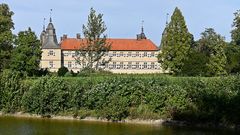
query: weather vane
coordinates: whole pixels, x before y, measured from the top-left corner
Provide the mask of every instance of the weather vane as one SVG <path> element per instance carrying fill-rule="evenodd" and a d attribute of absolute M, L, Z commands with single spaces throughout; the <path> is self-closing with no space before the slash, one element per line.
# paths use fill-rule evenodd
<path fill-rule="evenodd" d="M 168 25 L 168 21 L 169 13 L 167 13 L 166 16 L 166 25 Z"/>
<path fill-rule="evenodd" d="M 142 28 L 142 32 L 143 34 L 144 24 L 144 20 L 142 20 L 142 25 L 141 23 L 142 27 L 141 30 Z"/>
<path fill-rule="evenodd" d="M 43 30 L 45 30 L 45 22 L 46 18 L 44 18 L 43 23 Z"/>
<path fill-rule="evenodd" d="M 50 9 L 50 22 L 52 22 L 52 9 Z"/>

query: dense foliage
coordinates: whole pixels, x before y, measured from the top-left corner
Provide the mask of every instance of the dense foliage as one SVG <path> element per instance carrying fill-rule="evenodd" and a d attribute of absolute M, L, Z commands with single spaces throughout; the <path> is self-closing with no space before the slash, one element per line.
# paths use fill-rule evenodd
<path fill-rule="evenodd" d="M 60 76 L 64 76 L 68 71 L 68 68 L 67 68 L 63 66 L 64 67 L 61 67 L 59 68 L 57 73 L 59 77 Z"/>
<path fill-rule="evenodd" d="M 10 10 L 7 4 L 1 4 L 0 2 L 0 62 L 1 60 L 0 69 L 0 73 L 3 69 L 8 68 L 10 60 L 11 54 L 11 52 L 13 48 L 13 39 L 14 37 L 12 33 L 12 29 L 14 28 L 14 24 L 12 20 L 12 17 L 14 13 Z"/>
<path fill-rule="evenodd" d="M 226 67 L 226 56 L 224 51 L 224 47 L 226 47 L 226 44 L 223 37 L 219 34 L 216 33 L 213 28 L 208 28 L 201 34 L 202 36 L 197 45 L 198 51 L 204 54 L 208 57 L 208 60 L 206 64 L 207 71 L 206 74 L 208 76 L 215 76 L 222 75 L 226 74 L 225 65 Z"/>
<path fill-rule="evenodd" d="M 29 28 L 27 29 L 29 30 L 19 32 L 18 35 L 15 40 L 15 44 L 16 46 L 13 51 L 12 55 L 10 68 L 16 71 L 22 72 L 26 72 L 28 76 L 32 76 L 33 75 L 38 71 L 41 58 L 41 52 L 42 54 L 40 47 L 40 42 L 37 38 L 36 34 Z"/>
<path fill-rule="evenodd" d="M 234 19 L 233 24 L 232 27 L 233 25 L 233 30 L 231 31 L 232 43 L 234 45 L 240 45 L 240 10 L 237 10 L 234 14 L 235 18 Z"/>
<path fill-rule="evenodd" d="M 17 79 L 19 74 L 9 72 L 1 75 L 0 92 L 1 100 L 0 105 L 1 111 L 12 112 L 21 111 L 38 114 L 45 116 L 65 114 L 71 115 L 75 117 L 78 116 L 81 118 L 88 116 L 93 116 L 106 118 L 110 120 L 121 120 L 125 118 L 133 118 L 150 119 L 167 118 L 192 122 L 234 124 L 238 124 L 240 120 L 239 114 L 240 110 L 240 88 L 240 76 L 220 77 L 209 78 L 175 77 L 152 75 L 114 75 L 102 77 L 101 76 L 93 78 L 91 77 L 69 78 L 44 77 L 37 79 L 25 79 L 24 81 Z"/>

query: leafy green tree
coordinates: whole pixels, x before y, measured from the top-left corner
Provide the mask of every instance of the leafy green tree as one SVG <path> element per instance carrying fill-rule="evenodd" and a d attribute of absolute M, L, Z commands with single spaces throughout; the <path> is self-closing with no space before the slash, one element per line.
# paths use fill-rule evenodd
<path fill-rule="evenodd" d="M 37 70 L 39 69 L 39 65 L 41 57 L 40 41 L 37 38 L 37 37 L 33 31 L 30 28 L 26 31 L 22 31 L 18 33 L 18 35 L 15 40 L 16 48 L 14 48 L 11 61 L 11 69 L 22 72 L 25 72 L 30 76 L 34 75 Z"/>
<path fill-rule="evenodd" d="M 86 26 L 84 24 L 83 27 L 83 32 L 85 39 L 85 41 L 81 46 L 78 51 L 76 51 L 77 56 L 76 61 L 81 65 L 86 65 L 85 68 L 89 68 L 96 69 L 96 70 L 100 69 L 100 66 L 104 66 L 109 60 L 102 59 L 103 55 L 108 52 L 110 48 L 110 43 L 107 43 L 106 38 L 107 40 L 107 36 L 103 33 L 107 30 L 107 28 L 102 18 L 103 16 L 103 14 L 97 14 L 95 10 L 92 8 L 91 7 L 90 13 L 88 17 L 88 22 Z"/>
<path fill-rule="evenodd" d="M 226 69 L 227 73 L 232 74 L 240 72 L 240 46 L 236 45 L 227 45 L 227 47 L 225 49 L 225 54 L 227 58 L 227 60 Z"/>
<path fill-rule="evenodd" d="M 194 49 L 192 49 L 189 54 L 188 57 L 188 59 L 184 62 L 184 66 L 183 66 L 181 74 L 183 75 L 192 76 L 205 76 L 207 71 L 207 67 L 206 65 L 209 59 L 206 55 L 207 54 L 205 54 Z"/>
<path fill-rule="evenodd" d="M 10 10 L 7 4 L 0 4 L 0 59 L 1 63 L 0 66 L 0 70 L 1 72 L 4 68 L 8 68 L 10 60 L 12 48 L 13 48 L 13 38 L 12 29 L 14 29 L 14 24 L 12 20 L 12 17 L 14 13 L 11 11 Z"/>
<path fill-rule="evenodd" d="M 171 18 L 170 22 L 167 26 L 163 34 L 163 37 L 161 43 L 162 53 L 160 53 L 158 57 L 159 61 L 162 65 L 162 69 L 168 70 L 172 73 L 177 74 L 181 72 L 183 65 L 184 67 L 184 62 L 187 58 L 188 53 L 191 46 L 193 42 L 193 37 L 189 32 L 187 27 L 183 16 L 181 12 L 178 8 L 176 8 Z"/>
<path fill-rule="evenodd" d="M 233 26 L 232 24 L 233 30 L 231 31 L 232 43 L 232 44 L 236 45 L 240 45 L 240 10 L 236 10 L 238 11 L 234 13 L 235 19 L 234 17 Z"/>
<path fill-rule="evenodd" d="M 209 76 L 213 76 L 226 74 L 225 66 L 226 66 L 227 59 L 224 50 L 225 45 L 226 47 L 226 42 L 224 41 L 224 37 L 223 37 L 219 34 L 216 33 L 213 28 L 208 28 L 201 34 L 202 36 L 199 42 L 198 48 L 200 52 L 204 53 L 205 55 L 209 57 L 208 63 L 206 64 L 207 66 L 208 71 L 207 75 Z"/>

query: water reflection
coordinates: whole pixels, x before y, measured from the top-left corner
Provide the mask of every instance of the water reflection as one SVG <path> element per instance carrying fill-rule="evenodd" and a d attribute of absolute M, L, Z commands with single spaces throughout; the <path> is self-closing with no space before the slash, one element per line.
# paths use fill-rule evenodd
<path fill-rule="evenodd" d="M 61 120 L 39 119 L 22 118 L 6 117 L 0 117 L 0 135 L 223 135 L 227 134 L 229 135 L 240 134 L 239 132 L 230 130 L 214 129 L 187 128 L 185 127 L 172 127 L 168 126 L 140 125 L 131 124 L 113 123 L 92 122 L 78 121 L 67 121 Z"/>

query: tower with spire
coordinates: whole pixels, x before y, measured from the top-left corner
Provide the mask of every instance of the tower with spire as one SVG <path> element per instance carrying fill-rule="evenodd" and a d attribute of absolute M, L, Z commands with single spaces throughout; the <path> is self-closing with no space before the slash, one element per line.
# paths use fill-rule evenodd
<path fill-rule="evenodd" d="M 146 39 L 147 39 L 144 32 L 144 28 L 143 25 L 144 21 L 142 21 L 141 33 L 139 34 L 137 34 L 137 40 Z"/>
<path fill-rule="evenodd" d="M 59 45 L 57 40 L 56 31 L 52 22 L 52 19 L 51 14 L 52 10 L 51 9 L 50 15 L 49 22 L 46 29 L 45 28 L 45 19 L 44 17 L 43 31 L 41 32 L 40 39 L 42 46 L 42 54 L 41 65 L 40 63 L 41 68 L 50 68 L 48 69 L 52 72 L 55 72 L 60 68 L 62 63 L 61 62 L 61 49 L 60 45 Z"/>
<path fill-rule="evenodd" d="M 43 26 L 43 30 L 40 37 L 41 38 L 42 48 L 47 49 L 55 49 L 60 48 L 60 47 L 57 40 L 56 32 L 54 26 L 52 22 L 52 18 L 50 16 L 50 20 L 48 25 L 45 31 L 45 25 Z"/>

